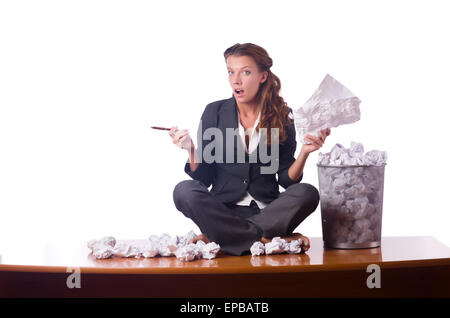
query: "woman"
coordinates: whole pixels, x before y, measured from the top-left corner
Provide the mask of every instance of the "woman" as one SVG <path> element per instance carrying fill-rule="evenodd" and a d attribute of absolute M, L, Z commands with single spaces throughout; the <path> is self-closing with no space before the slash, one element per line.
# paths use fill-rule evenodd
<path fill-rule="evenodd" d="M 281 85 L 278 77 L 271 72 L 272 60 L 262 47 L 250 43 L 237 44 L 227 49 L 224 53 L 230 83 L 233 93 L 231 98 L 208 104 L 202 116 L 198 136 L 198 144 L 204 152 L 196 149 L 187 131 L 173 127 L 169 133 L 176 145 L 188 151 L 189 159 L 185 166 L 185 172 L 194 179 L 183 181 L 176 185 L 173 195 L 176 208 L 196 223 L 202 233 L 193 240 L 213 241 L 219 244 L 223 252 L 233 255 L 241 255 L 248 252 L 254 241 L 270 242 L 273 237 L 279 236 L 289 241 L 300 238 L 304 239 L 303 252 L 309 248 L 309 239 L 301 234 L 293 232 L 298 225 L 317 208 L 319 201 L 319 193 L 314 186 L 300 182 L 303 176 L 303 169 L 309 154 L 323 146 L 326 137 L 330 134 L 330 129 L 321 130 L 321 138 L 309 135 L 305 138 L 311 144 L 303 144 L 298 157 L 294 157 L 296 147 L 295 130 L 290 109 L 279 94 Z M 270 162 L 264 161 L 260 151 L 265 147 L 272 156 Z M 271 173 L 264 173 L 262 168 L 275 167 Z M 283 193 L 279 193 L 279 185 L 286 189 Z M 244 153 L 244 158 L 238 155 L 240 150 Z M 209 149 L 209 158 L 205 158 Z"/>

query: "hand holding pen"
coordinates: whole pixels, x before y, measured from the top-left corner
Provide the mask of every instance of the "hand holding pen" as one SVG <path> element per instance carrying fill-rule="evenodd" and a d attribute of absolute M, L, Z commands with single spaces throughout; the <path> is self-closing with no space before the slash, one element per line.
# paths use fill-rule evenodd
<path fill-rule="evenodd" d="M 173 143 L 177 145 L 179 148 L 184 149 L 189 151 L 193 149 L 194 149 L 194 145 L 187 129 L 185 129 L 179 130 L 177 126 L 176 126 L 169 128 L 163 127 L 151 126 L 152 129 L 169 131 L 169 135 L 172 139 Z"/>

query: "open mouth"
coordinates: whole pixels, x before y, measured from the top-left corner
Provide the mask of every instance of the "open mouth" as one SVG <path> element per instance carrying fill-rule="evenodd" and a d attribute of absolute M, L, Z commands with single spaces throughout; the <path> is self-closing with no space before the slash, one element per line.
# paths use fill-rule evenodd
<path fill-rule="evenodd" d="M 243 95 L 244 90 L 240 89 L 235 89 L 235 92 L 237 96 L 239 96 Z"/>

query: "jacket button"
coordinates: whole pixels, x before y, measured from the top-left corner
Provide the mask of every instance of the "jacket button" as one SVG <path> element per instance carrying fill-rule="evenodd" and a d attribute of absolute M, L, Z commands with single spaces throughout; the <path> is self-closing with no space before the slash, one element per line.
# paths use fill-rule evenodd
<path fill-rule="evenodd" d="M 248 184 L 248 180 L 246 179 L 244 179 L 243 182 L 244 184 Z"/>

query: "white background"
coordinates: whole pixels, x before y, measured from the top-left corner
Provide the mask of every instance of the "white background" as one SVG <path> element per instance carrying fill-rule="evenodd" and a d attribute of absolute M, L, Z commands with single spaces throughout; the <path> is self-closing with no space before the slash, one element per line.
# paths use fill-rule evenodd
<path fill-rule="evenodd" d="M 388 160 L 385 175 L 383 218 L 383 236 L 433 236 L 450 247 L 448 135 L 450 51 L 448 32 L 450 28 L 449 11 L 445 1 L 263 1 L 90 1 L 1 1 L 0 9 L 0 249 L 15 240 L 36 243 L 42 241 L 86 240 L 111 235 L 121 238 L 145 238 L 152 234 L 183 234 L 197 227 L 173 207 L 172 188 L 180 181 L 188 178 L 183 169 L 187 154 L 173 145 L 166 132 L 150 130 L 149 125 L 184 127 L 195 133 L 203 108 L 210 102 L 231 97 L 223 53 L 232 44 L 250 42 L 263 46 L 274 60 L 272 71 L 282 80 L 281 94 L 290 107 L 297 108 L 307 100 L 328 72 L 361 99 L 361 120 L 354 124 L 334 128 L 321 151 L 328 152 L 337 141 L 347 147 L 352 140 L 362 142 L 367 150 L 387 150 Z M 296 229 L 307 236 L 321 237 L 320 208 Z M 303 181 L 318 186 L 317 169 L 318 150 L 310 156 L 306 164 Z"/>

